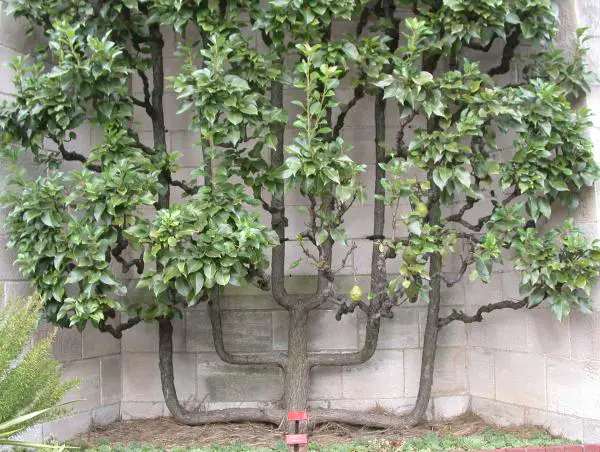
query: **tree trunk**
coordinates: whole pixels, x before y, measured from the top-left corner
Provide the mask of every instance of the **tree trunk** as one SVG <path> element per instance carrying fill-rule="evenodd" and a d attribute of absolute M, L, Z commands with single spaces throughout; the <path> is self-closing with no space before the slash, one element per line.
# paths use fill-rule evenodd
<path fill-rule="evenodd" d="M 430 294 L 430 300 L 428 305 L 426 326 L 425 330 L 424 341 L 421 363 L 421 372 L 420 376 L 419 389 L 415 406 L 409 417 L 417 423 L 422 421 L 428 407 L 432 389 L 434 374 L 435 356 L 436 358 L 438 331 L 438 322 L 440 306 L 440 278 L 436 277 L 432 282 L 432 288 Z M 435 268 L 435 275 L 441 270 L 442 258 L 438 253 L 431 257 L 430 265 L 431 273 Z"/>
<path fill-rule="evenodd" d="M 288 358 L 285 370 L 283 408 L 287 411 L 302 411 L 307 409 L 308 399 L 308 393 L 310 381 L 310 363 L 308 355 L 308 310 L 301 306 L 295 306 L 289 311 L 290 321 L 288 338 Z M 292 431 L 292 425 L 288 425 L 288 431 Z"/>
<path fill-rule="evenodd" d="M 284 418 L 284 411 L 276 408 L 267 408 L 229 409 L 206 411 L 189 411 L 182 406 L 178 398 L 174 381 L 173 353 L 172 344 L 173 327 L 170 319 L 161 319 L 159 323 L 159 365 L 162 389 L 165 402 L 172 416 L 177 422 L 187 425 L 199 425 L 223 422 L 264 422 L 279 425 Z"/>
<path fill-rule="evenodd" d="M 427 409 L 431 395 L 433 382 L 435 361 L 439 328 L 438 324 L 441 299 L 441 275 L 443 259 L 440 253 L 433 253 L 430 257 L 430 265 L 429 272 L 431 289 L 429 295 L 429 299 L 423 349 L 421 363 L 421 371 L 419 385 L 419 389 L 415 406 L 408 418 L 417 423 L 422 421 Z M 436 193 L 430 207 L 429 216 L 429 223 L 433 225 L 439 224 L 441 216 L 441 211 L 439 199 L 439 194 L 436 189 Z"/>

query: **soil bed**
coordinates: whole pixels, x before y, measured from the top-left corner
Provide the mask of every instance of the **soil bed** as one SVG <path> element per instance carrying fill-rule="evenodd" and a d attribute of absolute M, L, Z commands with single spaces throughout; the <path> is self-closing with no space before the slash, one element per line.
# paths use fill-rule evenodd
<path fill-rule="evenodd" d="M 231 424 L 216 424 L 196 427 L 192 427 L 178 424 L 170 418 L 160 418 L 125 421 L 117 422 L 102 428 L 95 428 L 73 440 L 72 444 L 85 443 L 88 447 L 100 444 L 114 445 L 121 444 L 145 444 L 162 447 L 167 449 L 199 446 L 240 444 L 252 448 L 271 447 L 280 442 L 284 433 L 282 430 L 270 425 L 255 423 Z M 448 421 L 427 423 L 407 430 L 379 430 L 360 428 L 339 424 L 327 424 L 316 429 L 310 436 L 310 441 L 322 445 L 345 444 L 358 440 L 386 440 L 395 446 L 402 446 L 407 438 L 425 436 L 432 433 L 442 436 L 468 436 L 481 434 L 492 429 L 497 430 L 523 438 L 528 438 L 533 435 L 546 433 L 543 429 L 534 427 L 512 427 L 499 429 L 472 415 L 466 415 Z"/>

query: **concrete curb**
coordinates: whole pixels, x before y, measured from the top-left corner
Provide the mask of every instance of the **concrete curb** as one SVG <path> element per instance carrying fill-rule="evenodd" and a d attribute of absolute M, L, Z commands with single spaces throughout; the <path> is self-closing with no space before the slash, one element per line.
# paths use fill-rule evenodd
<path fill-rule="evenodd" d="M 514 448 L 510 448 L 496 449 L 496 451 L 501 452 L 600 452 L 600 444 L 588 444 L 586 445 L 576 445 L 556 446 L 534 447 Z M 470 451 L 473 452 L 486 452 L 483 450 L 479 451 Z"/>

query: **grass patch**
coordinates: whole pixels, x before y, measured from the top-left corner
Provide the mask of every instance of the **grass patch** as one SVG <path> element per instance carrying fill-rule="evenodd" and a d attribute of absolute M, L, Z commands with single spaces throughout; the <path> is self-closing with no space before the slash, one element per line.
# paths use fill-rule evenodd
<path fill-rule="evenodd" d="M 408 438 L 404 437 L 376 440 L 355 441 L 346 444 L 328 445 L 322 445 L 312 442 L 309 446 L 309 451 L 330 452 L 372 452 L 385 451 L 408 452 L 426 452 L 460 450 L 474 450 L 532 446 L 544 446 L 565 444 L 570 443 L 563 439 L 556 439 L 546 433 L 536 433 L 526 436 L 521 436 L 497 430 L 490 429 L 479 434 L 463 436 L 430 434 L 422 437 Z M 185 452 L 286 452 L 290 449 L 281 441 L 272 447 L 267 448 L 251 447 L 238 444 L 205 446 L 184 448 L 173 448 L 172 451 Z M 160 452 L 166 449 L 158 446 L 130 444 L 126 445 L 109 445 L 101 442 L 90 450 L 97 452 Z"/>

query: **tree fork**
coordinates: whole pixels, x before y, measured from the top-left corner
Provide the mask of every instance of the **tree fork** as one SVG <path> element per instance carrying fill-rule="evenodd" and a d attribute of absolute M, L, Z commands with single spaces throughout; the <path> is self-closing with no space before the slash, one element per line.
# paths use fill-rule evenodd
<path fill-rule="evenodd" d="M 212 423 L 239 422 L 264 422 L 279 425 L 284 418 L 284 411 L 276 408 L 256 408 L 238 409 L 240 408 L 205 411 L 188 411 L 179 401 L 174 381 L 173 350 L 172 341 L 173 327 L 170 319 L 161 319 L 159 323 L 159 363 L 162 391 L 168 410 L 177 422 L 187 425 L 202 425 Z"/>

